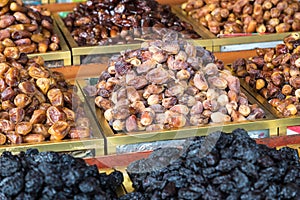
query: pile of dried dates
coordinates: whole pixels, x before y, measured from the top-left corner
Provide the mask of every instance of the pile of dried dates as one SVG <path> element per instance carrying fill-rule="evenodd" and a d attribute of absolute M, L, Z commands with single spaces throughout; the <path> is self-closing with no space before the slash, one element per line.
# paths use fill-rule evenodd
<path fill-rule="evenodd" d="M 118 187 L 120 187 L 124 179 L 121 172 L 115 170 L 108 175 L 105 173 L 99 173 L 98 169 L 96 165 L 88 166 L 82 158 L 75 158 L 68 154 L 61 154 L 54 152 L 39 152 L 35 149 L 30 149 L 25 152 L 22 152 L 18 155 L 12 155 L 11 152 L 4 152 L 0 157 L 0 199 L 3 200 L 59 200 L 91 200 L 89 199 L 98 200 L 103 199 L 112 200 L 116 200 L 117 196 L 116 192 Z"/>
<path fill-rule="evenodd" d="M 143 39 L 156 38 L 161 38 L 162 34 L 166 32 L 166 29 L 174 30 L 181 33 L 182 37 L 191 38 L 200 38 L 200 36 L 194 32 L 191 25 L 179 19 L 176 15 L 172 13 L 170 7 L 167 5 L 158 4 L 155 0 L 128 0 L 124 1 L 110 0 L 88 0 L 85 4 L 81 3 L 75 8 L 73 12 L 68 14 L 64 21 L 72 36 L 79 46 L 84 46 L 118 44 L 132 43 L 137 42 L 135 38 Z"/>
<path fill-rule="evenodd" d="M 155 156 L 150 157 L 146 160 L 139 160 L 132 163 L 127 167 L 127 171 L 137 192 L 121 197 L 122 200 L 136 199 L 142 200 L 149 199 L 201 199 L 205 200 L 218 199 L 239 199 L 243 200 L 258 199 L 299 199 L 300 193 L 300 164 L 297 150 L 286 147 L 277 150 L 261 144 L 256 144 L 255 140 L 251 139 L 245 130 L 241 129 L 236 129 L 230 134 L 219 132 L 215 132 L 205 137 L 197 137 L 189 139 L 185 148 L 179 153 L 175 150 L 163 150 L 160 157 L 159 152 L 155 152 Z"/>
<path fill-rule="evenodd" d="M 53 20 L 49 11 L 42 9 L 28 7 L 24 6 L 22 0 L 1 0 L 0 5 L 0 53 L 2 53 L 7 57 L 14 59 L 18 59 L 18 55 L 21 53 L 44 53 L 47 51 L 55 51 L 61 48 L 59 45 L 60 41 L 58 36 L 53 30 Z"/>
<path fill-rule="evenodd" d="M 98 82 L 95 86 L 89 86 L 84 89 L 88 96 L 95 96 L 95 104 L 104 111 L 104 116 L 115 131 L 124 131 L 128 132 L 145 130 L 151 131 L 174 128 L 178 128 L 191 125 L 196 126 L 211 123 L 217 123 L 235 121 L 253 120 L 263 118 L 265 112 L 256 104 L 250 104 L 245 94 L 240 91 L 240 83 L 238 78 L 231 75 L 231 71 L 225 70 L 222 62 L 215 62 L 214 56 L 208 51 L 201 47 L 196 47 L 184 40 L 179 38 L 176 32 L 171 31 L 164 35 L 162 40 L 152 40 L 143 43 L 140 49 L 132 50 L 128 50 L 110 59 L 108 67 L 100 76 Z"/>
<path fill-rule="evenodd" d="M 250 33 L 254 32 L 261 33 L 279 33 L 293 31 L 300 31 L 300 2 L 297 0 L 228 0 L 225 1 L 221 0 L 188 0 L 188 2 L 182 5 L 182 9 L 193 18 L 209 29 L 212 33 L 217 34 L 246 33 Z"/>
<path fill-rule="evenodd" d="M 300 95 L 300 37 L 299 33 L 294 33 L 284 38 L 284 44 L 279 44 L 274 48 L 258 49 L 256 50 L 257 56 L 254 56 L 246 60 L 241 58 L 234 61 L 232 65 L 232 69 L 239 77 L 243 77 L 248 85 L 253 88 L 265 98 L 274 107 L 284 116 L 299 115 L 300 107 L 299 99 Z"/>
<path fill-rule="evenodd" d="M 29 59 L 25 54 L 21 54 L 18 60 L 11 60 L 3 56 L 1 57 L 0 72 L 0 144 L 13 144 L 33 142 L 40 142 L 46 140 L 61 140 L 65 138 L 83 138 L 90 137 L 90 129 L 89 121 L 84 110 L 83 103 L 76 92 L 76 87 L 67 82 L 61 73 L 51 71 L 45 66 L 42 57 L 37 57 Z"/>

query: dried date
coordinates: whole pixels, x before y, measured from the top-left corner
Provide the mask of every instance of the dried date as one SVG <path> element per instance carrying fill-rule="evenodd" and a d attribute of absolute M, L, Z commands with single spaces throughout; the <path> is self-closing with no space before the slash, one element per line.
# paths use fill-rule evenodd
<path fill-rule="evenodd" d="M 150 40 L 142 44 L 142 48 L 134 50 L 127 50 L 118 56 L 113 56 L 109 61 L 107 68 L 100 76 L 98 82 L 95 86 L 89 86 L 84 89 L 87 95 L 95 97 L 95 104 L 104 111 L 104 116 L 115 131 L 126 131 L 130 132 L 142 130 L 151 131 L 175 128 L 191 125 L 197 126 L 202 124 L 228 122 L 229 121 L 244 121 L 249 119 L 265 117 L 262 110 L 256 106 L 251 107 L 246 96 L 240 90 L 240 83 L 238 79 L 232 75 L 230 71 L 223 69 L 219 69 L 220 62 L 208 51 L 203 48 L 197 48 L 178 36 L 176 32 L 173 31 L 165 33 L 162 40 Z"/>
<path fill-rule="evenodd" d="M 70 13 L 64 18 L 64 22 L 77 44 L 81 46 L 107 45 L 112 44 L 120 44 L 137 42 L 134 38 L 150 39 L 155 38 L 161 38 L 165 28 L 180 32 L 181 32 L 183 37 L 190 38 L 200 38 L 188 23 L 182 21 L 172 13 L 169 6 L 159 4 L 153 0 L 145 2 L 136 0 L 132 1 L 122 1 L 118 2 L 112 1 L 105 1 L 100 3 L 96 1 L 92 0 L 88 4 L 80 4 Z"/>
<path fill-rule="evenodd" d="M 75 88 L 64 79 L 63 75 L 57 72 L 54 73 L 44 66 L 44 61 L 40 58 L 33 57 L 29 59 L 26 55 L 22 55 L 19 59 L 8 59 L 0 65 L 0 73 L 2 73 L 3 78 L 0 79 L 1 97 L 0 102 L 1 106 L 0 115 L 0 121 L 1 139 L 1 144 L 16 144 L 24 142 L 28 143 L 33 142 L 39 142 L 52 139 L 59 140 L 66 138 L 83 138 L 90 137 L 91 132 L 88 119 L 87 118 L 80 99 L 75 92 Z"/>
<path fill-rule="evenodd" d="M 40 8 L 36 8 L 25 6 L 22 2 L 18 1 L 9 0 L 5 2 L 5 6 L 0 8 L 0 40 L 3 45 L 10 48 L 0 49 L 1 53 L 5 54 L 5 56 L 13 59 L 18 59 L 21 53 L 35 53 L 37 52 L 44 53 L 47 51 L 55 51 L 61 48 L 59 47 L 60 40 L 55 32 L 54 34 L 53 21 L 50 16 L 50 12 Z M 36 36 L 44 41 L 47 41 L 44 48 L 36 48 L 42 40 L 38 40 Z M 42 27 L 44 28 L 37 28 Z"/>
<path fill-rule="evenodd" d="M 283 39 L 284 44 L 278 44 L 275 48 L 259 49 L 256 50 L 257 56 L 247 59 L 239 59 L 234 62 L 232 68 L 237 75 L 237 76 L 245 78 L 246 83 L 255 88 L 255 90 L 263 96 L 271 105 L 277 109 L 282 116 L 291 116 L 299 114 L 299 94 L 298 90 L 300 86 L 299 72 L 299 68 L 298 64 L 299 56 L 296 50 L 299 45 L 293 46 L 294 43 L 298 43 L 300 41 L 300 37 L 298 33 L 292 33 Z M 239 73 L 243 70 L 243 74 Z"/>

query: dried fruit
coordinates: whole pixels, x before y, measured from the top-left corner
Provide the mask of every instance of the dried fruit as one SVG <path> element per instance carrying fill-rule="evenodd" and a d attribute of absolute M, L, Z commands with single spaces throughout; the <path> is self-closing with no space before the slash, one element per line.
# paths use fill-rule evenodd
<path fill-rule="evenodd" d="M 1 44 L 5 47 L 0 49 L 0 53 L 3 53 L 7 58 L 14 59 L 18 59 L 22 53 L 38 53 L 36 52 L 44 53 L 47 51 L 54 51 L 59 49 L 60 40 L 58 36 L 53 29 L 53 19 L 50 17 L 49 12 L 41 8 L 25 6 L 22 1 L 5 0 L 5 5 L 0 7 L 0 38 Z"/>
<path fill-rule="evenodd" d="M 300 183 L 297 181 L 300 177 L 299 157 L 296 149 L 285 147 L 277 150 L 255 142 L 255 140 L 251 139 L 246 131 L 242 129 L 236 129 L 232 133 L 216 132 L 212 133 L 205 137 L 196 137 L 187 139 L 182 149 L 174 147 L 164 148 L 157 149 L 150 154 L 148 158 L 135 161 L 130 164 L 127 168 L 127 172 L 133 183 L 135 190 L 134 194 L 127 194 L 120 198 L 123 200 L 136 198 L 141 199 L 270 199 L 296 199 L 299 195 Z"/>
<path fill-rule="evenodd" d="M 143 48 L 134 50 L 127 50 L 119 56 L 112 57 L 106 70 L 102 73 L 109 77 L 106 79 L 101 75 L 97 84 L 91 89 L 92 85 L 84 89 L 87 95 L 93 96 L 97 94 L 94 100 L 96 105 L 104 111 L 104 116 L 115 131 L 118 132 L 122 131 L 129 132 L 143 130 L 150 131 L 174 128 L 180 128 L 184 126 L 193 125 L 198 126 L 203 124 L 247 120 L 246 117 L 253 118 L 261 118 L 265 116 L 257 114 L 250 116 L 248 112 L 258 112 L 256 107 L 248 107 L 249 103 L 246 97 L 240 90 L 240 84 L 239 79 L 233 76 L 230 71 L 218 68 L 217 63 L 222 63 L 214 58 L 210 52 L 200 47 L 195 47 L 186 41 L 178 37 L 176 32 L 169 32 L 163 37 L 168 39 L 148 41 L 142 44 Z M 157 59 L 157 51 L 167 56 L 153 66 L 153 58 Z M 134 65 L 131 62 L 138 59 L 141 63 Z M 105 94 L 102 94 L 105 87 Z M 142 65 L 143 70 L 139 69 Z M 116 71 L 110 69 L 115 68 Z"/>
<path fill-rule="evenodd" d="M 167 29 L 173 30 L 182 33 L 182 37 L 191 38 L 200 38 L 200 36 L 193 30 L 191 25 L 179 19 L 176 15 L 171 12 L 170 6 L 166 5 L 162 5 L 153 0 L 145 1 L 134 0 L 130 1 L 104 1 L 100 3 L 95 0 L 90 0 L 88 5 L 80 3 L 77 7 L 64 18 L 64 23 L 79 46 L 87 46 L 102 45 L 119 44 L 134 43 L 139 42 L 134 38 L 151 39 L 162 39 Z M 167 58 L 164 54 L 157 53 L 155 57 L 152 58 L 159 63 L 162 62 Z M 138 65 L 139 61 L 134 59 L 131 64 Z M 165 50 L 167 50 L 168 46 L 164 46 Z M 174 51 L 173 46 L 170 50 Z"/>
<path fill-rule="evenodd" d="M 36 149 L 29 149 L 25 152 L 22 152 L 18 155 L 14 155 L 10 152 L 6 151 L 1 154 L 0 159 L 0 173 L 1 177 L 0 186 L 0 198 L 3 199 L 57 199 L 118 199 L 117 191 L 121 186 L 124 179 L 122 173 L 116 170 L 108 174 L 99 172 L 96 165 L 88 165 L 83 159 L 74 157 L 69 154 L 59 154 L 55 152 L 40 152 Z M 40 142 L 41 137 L 35 134 L 31 134 L 24 137 L 25 142 Z M 0 142 L 2 142 L 2 136 L 0 133 Z"/>
<path fill-rule="evenodd" d="M 298 20 L 295 16 L 295 13 L 299 13 L 300 10 L 299 1 L 295 0 L 273 1 L 265 0 L 267 1 L 252 1 L 248 0 L 228 1 L 218 1 L 188 0 L 187 2 L 183 3 L 181 7 L 186 13 L 201 24 L 209 29 L 212 33 L 216 35 L 240 33 L 251 33 L 255 32 L 260 33 L 278 33 L 296 31 L 300 30 Z"/>
<path fill-rule="evenodd" d="M 1 142 L 7 144 L 17 144 L 23 142 L 39 142 L 52 139 L 61 140 L 65 138 L 79 138 L 90 137 L 90 126 L 88 124 L 82 102 L 75 92 L 74 87 L 64 79 L 63 75 L 59 73 L 50 71 L 44 64 L 42 59 L 37 57 L 29 59 L 26 55 L 14 60 L 7 59 L 7 61 L 0 66 L 0 70 L 5 78 L 1 79 L 2 83 L 2 89 L 0 102 L 1 106 L 0 115 L 0 130 L 3 135 Z M 67 124 L 67 127 L 61 126 Z"/>
<path fill-rule="evenodd" d="M 283 39 L 284 43 L 276 45 L 274 48 L 260 49 L 256 49 L 257 56 L 255 56 L 246 60 L 237 59 L 233 64 L 232 69 L 239 77 L 243 77 L 248 85 L 256 89 L 258 93 L 268 100 L 270 104 L 278 110 L 282 116 L 290 116 L 299 114 L 299 96 L 300 80 L 299 76 L 300 72 L 298 66 L 299 54 L 295 51 L 299 46 L 300 37 L 298 33 L 294 33 L 287 36 Z M 246 72 L 243 74 L 239 74 L 238 71 L 245 68 L 246 64 Z M 259 66 L 253 67 L 259 62 Z M 288 109 L 285 108 L 289 105 Z"/>

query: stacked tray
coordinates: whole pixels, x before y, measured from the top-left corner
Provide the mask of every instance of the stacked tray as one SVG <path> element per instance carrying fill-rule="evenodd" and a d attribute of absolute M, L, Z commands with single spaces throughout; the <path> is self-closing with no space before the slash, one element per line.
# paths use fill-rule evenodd
<path fill-rule="evenodd" d="M 91 131 L 91 137 L 82 139 L 67 139 L 60 141 L 48 141 L 36 143 L 26 143 L 10 145 L 0 145 L 0 154 L 4 151 L 10 151 L 14 153 L 18 153 L 21 151 L 25 151 L 30 148 L 35 148 L 41 151 L 51 151 L 64 152 L 68 152 L 76 154 L 76 152 L 92 151 L 90 156 L 97 156 L 104 155 L 105 153 L 104 139 L 98 127 L 98 125 L 93 116 L 87 104 L 85 104 L 85 109 L 87 113 L 87 117 L 90 119 L 91 127 L 90 125 Z"/>
<path fill-rule="evenodd" d="M 251 93 L 251 95 L 267 108 L 278 120 L 279 135 L 283 135 L 287 134 L 287 126 L 295 126 L 299 125 L 299 109 L 298 105 L 299 99 L 299 88 L 298 84 L 299 72 L 299 60 L 298 55 L 300 36 L 299 38 L 299 33 L 294 33 L 284 38 L 284 39 L 281 43 L 271 48 L 260 48 L 253 52 L 254 54 L 246 58 L 239 58 L 232 62 L 231 68 L 236 75 L 240 77 L 241 86 Z"/>
<path fill-rule="evenodd" d="M 248 131 L 258 133 L 257 137 L 265 137 L 277 135 L 278 124 L 273 115 L 269 110 L 265 108 L 263 104 L 259 102 L 245 89 L 241 88 L 241 92 L 245 94 L 250 104 L 257 104 L 259 108 L 264 109 L 265 117 L 261 119 L 254 119 L 241 121 L 241 118 L 238 118 L 239 122 L 227 122 L 210 124 L 200 123 L 202 125 L 192 126 L 190 125 L 175 129 L 168 129 L 157 128 L 156 131 L 142 131 L 136 132 L 128 131 L 122 131 L 123 129 L 118 132 L 114 131 L 105 118 L 103 112 L 95 104 L 95 98 L 92 98 L 85 96 L 90 108 L 95 115 L 95 117 L 98 121 L 107 143 L 107 154 L 132 151 L 129 149 L 134 149 L 133 152 L 137 149 L 147 150 L 151 150 L 144 147 L 151 143 L 152 146 L 159 145 L 164 145 L 161 143 L 154 143 L 158 141 L 170 141 L 176 140 L 175 143 L 180 144 L 184 138 L 191 137 L 197 135 L 206 135 L 212 131 L 221 130 L 227 132 L 231 131 L 237 128 L 243 127 Z M 94 76 L 84 79 L 76 79 L 82 91 L 88 86 L 94 85 L 98 83 L 99 77 Z M 107 69 L 107 64 L 98 64 L 97 69 L 99 75 Z M 99 87 L 106 87 L 104 81 Z M 225 63 L 233 62 L 233 60 L 227 60 Z M 205 59 L 206 55 L 203 51 L 203 59 Z M 113 62 L 117 62 L 115 59 L 110 66 L 114 66 Z M 128 116 L 124 118 L 117 118 L 123 120 L 127 118 Z M 224 87 L 219 87 L 221 92 Z M 126 60 L 125 55 L 121 58 Z M 176 74 L 177 70 L 171 71 Z M 139 147 L 134 146 L 140 144 L 142 145 Z M 139 59 L 138 55 L 135 59 Z M 115 75 L 111 75 L 112 79 Z M 232 119 L 228 121 L 236 121 Z M 235 57 L 230 57 L 234 60 Z M 137 72 L 141 75 L 145 75 L 143 74 Z M 213 74 L 217 77 L 219 75 Z M 264 134 L 265 131 L 268 134 Z M 163 60 L 161 63 L 164 64 Z M 254 138 L 255 133 L 253 135 Z"/>
<path fill-rule="evenodd" d="M 48 67 L 55 67 L 71 65 L 71 53 L 58 27 L 54 21 L 49 10 L 39 7 L 31 7 L 25 4 L 21 1 L 16 2 L 14 1 L 9 0 L 1 2 L 0 23 L 1 56 L 4 56 L 13 59 L 19 59 L 21 53 L 26 54 L 30 57 L 42 56 Z"/>
<path fill-rule="evenodd" d="M 65 37 L 71 49 L 72 53 L 73 66 L 74 65 L 85 64 L 91 62 L 94 58 L 92 57 L 95 57 L 96 62 L 101 62 L 105 62 L 107 58 L 108 54 L 118 53 L 119 52 L 128 49 L 134 49 L 140 46 L 139 42 L 132 44 L 116 44 L 112 45 L 90 46 L 79 46 L 71 35 L 70 31 L 69 31 L 64 23 L 62 18 L 60 17 L 60 13 L 56 13 L 55 15 L 54 13 L 54 18 L 63 34 Z M 213 50 L 212 47 L 212 41 L 207 37 L 205 37 L 205 33 L 201 33 L 203 32 L 196 26 L 193 26 L 194 31 L 198 33 L 199 36 L 201 36 L 201 39 L 195 39 L 191 41 L 196 45 L 202 46 L 207 48 L 209 50 Z M 102 61 L 101 60 L 101 58 L 97 60 L 97 57 L 102 57 Z"/>
<path fill-rule="evenodd" d="M 185 12 L 181 7 L 181 5 L 173 5 L 172 8 L 175 14 L 195 26 L 199 28 L 195 30 L 200 30 L 205 33 L 205 38 L 211 38 L 213 43 L 213 52 L 227 52 L 243 50 L 247 50 L 258 48 L 263 46 L 267 48 L 272 47 L 281 42 L 283 38 L 290 34 L 292 32 L 272 33 L 261 34 L 257 33 L 243 33 L 230 36 L 229 34 L 222 37 L 222 34 L 216 35 L 209 31 L 209 29 L 203 26 L 198 20 L 194 19 Z"/>
<path fill-rule="evenodd" d="M 58 141 L 47 141 L 35 143 L 26 143 L 16 144 L 4 145 L 0 145 L 0 154 L 5 151 L 10 151 L 14 153 L 18 153 L 22 151 L 27 151 L 25 150 L 31 148 L 35 148 L 41 151 L 49 151 L 64 152 L 68 152 L 79 157 L 91 157 L 105 155 L 106 148 L 105 147 L 104 140 L 103 136 L 93 115 L 89 108 L 88 104 L 84 103 L 84 107 L 87 117 L 89 118 L 91 135 L 89 138 L 73 139 L 66 139 Z M 78 94 L 81 100 L 85 100 L 79 90 Z"/>

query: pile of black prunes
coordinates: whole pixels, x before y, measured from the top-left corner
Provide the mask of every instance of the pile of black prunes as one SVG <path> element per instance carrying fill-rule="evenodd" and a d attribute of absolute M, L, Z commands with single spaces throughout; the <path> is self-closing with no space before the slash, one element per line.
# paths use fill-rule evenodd
<path fill-rule="evenodd" d="M 249 137 L 246 131 L 242 129 L 236 129 L 230 134 L 219 132 L 212 133 L 206 137 L 196 137 L 189 140 L 177 159 L 172 159 L 172 153 L 168 155 L 163 152 L 161 157 L 157 156 L 158 152 L 155 152 L 156 156 L 143 160 L 136 161 L 130 164 L 127 169 L 128 173 L 132 180 L 136 192 L 121 197 L 122 200 L 133 199 L 149 199 L 153 200 L 160 199 L 202 199 L 206 200 L 219 199 L 233 200 L 238 199 L 244 200 L 265 199 L 271 200 L 286 199 L 300 199 L 300 168 L 297 150 L 286 147 L 277 150 L 258 143 Z M 149 163 L 155 163 L 155 168 Z"/>
<path fill-rule="evenodd" d="M 9 200 L 13 199 L 18 200 L 33 200 L 37 199 L 42 200 L 64 200 L 68 199 L 81 200 L 90 200 L 117 199 L 116 189 L 123 183 L 123 174 L 117 170 L 108 175 L 104 173 L 99 173 L 98 169 L 96 165 L 87 165 L 83 159 L 74 157 L 68 154 L 59 154 L 55 152 L 39 152 L 35 149 L 30 149 L 25 152 L 22 152 L 18 155 L 13 155 L 7 151 L 0 156 L 0 200 Z"/>

